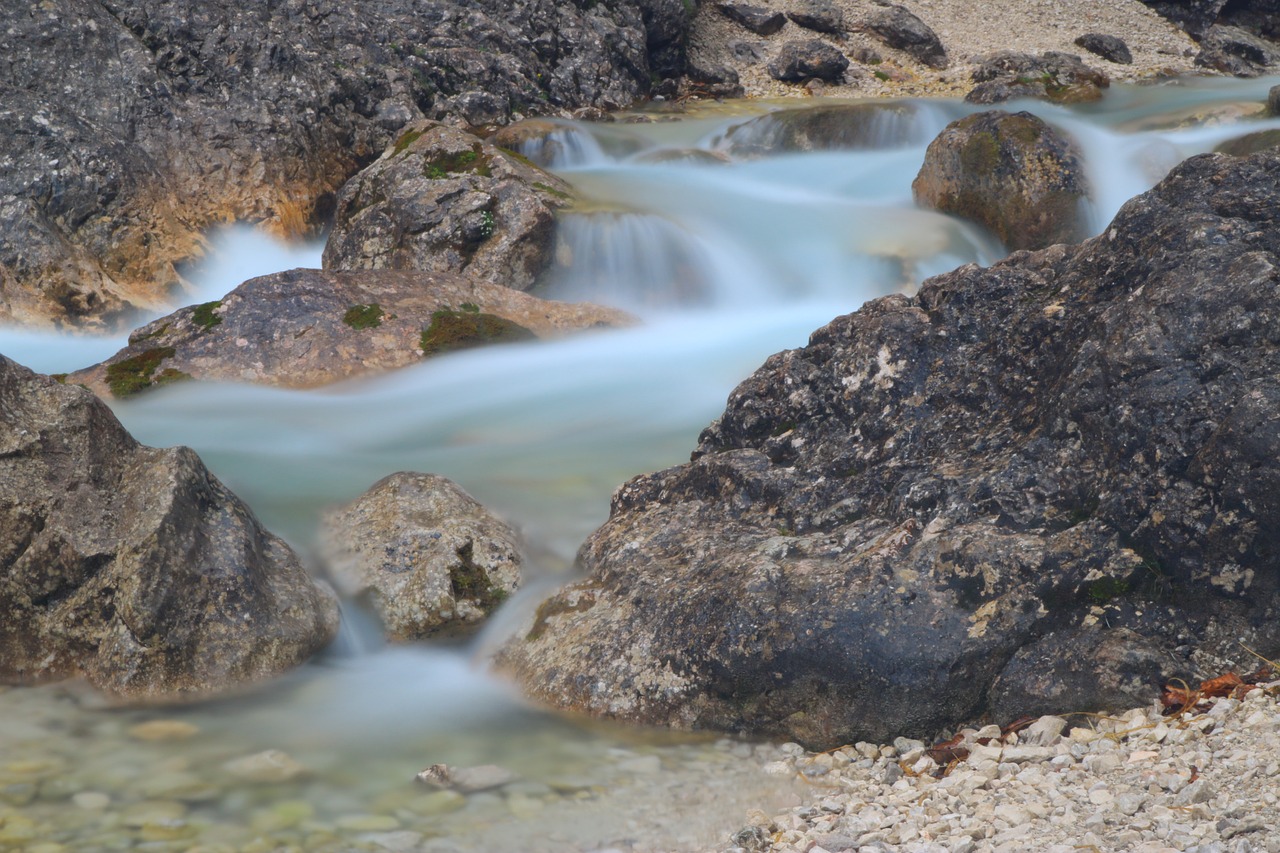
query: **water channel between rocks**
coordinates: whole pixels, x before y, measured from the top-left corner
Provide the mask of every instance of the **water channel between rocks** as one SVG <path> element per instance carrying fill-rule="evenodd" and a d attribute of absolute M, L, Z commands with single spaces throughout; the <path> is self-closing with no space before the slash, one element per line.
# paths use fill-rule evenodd
<path fill-rule="evenodd" d="M 737 156 L 734 152 L 770 144 L 739 126 L 784 104 L 710 105 L 672 120 L 564 126 L 552 166 L 588 199 L 563 217 L 557 263 L 546 295 L 618 304 L 645 319 L 639 328 L 456 354 L 372 380 L 309 393 L 227 385 L 175 386 L 114 407 L 127 428 L 145 444 L 188 444 L 274 530 L 307 555 L 321 509 L 353 498 L 386 473 L 410 469 L 446 475 L 521 529 L 530 547 L 528 587 L 469 647 L 382 647 L 358 612 L 351 611 L 340 648 L 280 683 L 239 697 L 182 709 L 110 710 L 76 687 L 0 689 L 0 850 L 273 850 L 291 844 L 307 850 L 677 850 L 722 845 L 750 807 L 773 810 L 795 793 L 759 769 L 775 747 L 581 724 L 531 709 L 477 663 L 502 630 L 570 571 L 576 546 L 606 518 L 610 493 L 631 476 L 682 462 L 735 385 L 775 351 L 804 344 L 810 331 L 882 294 L 913 290 L 923 278 L 968 262 L 991 263 L 1004 252 L 976 227 L 914 207 L 910 187 L 928 143 L 948 122 L 974 109 L 954 101 L 907 102 L 909 119 L 885 124 L 870 150 Z M 1280 128 L 1280 119 L 1239 118 L 1241 102 L 1260 106 L 1274 80 L 1212 80 L 1113 89 L 1103 103 L 1072 109 L 1020 103 L 1080 142 L 1096 197 L 1086 217 L 1097 234 L 1126 199 L 1150 187 L 1177 161 L 1253 130 Z M 250 275 L 319 263 L 319 247 L 287 252 L 235 229 L 217 240 L 189 303 L 215 298 Z M 45 373 L 67 371 L 103 359 L 124 342 L 0 331 L 0 352 Z M 521 776 L 512 786 L 467 797 L 414 787 L 413 774 L 433 763 L 503 765 Z M 236 763 L 266 750 L 282 750 L 295 765 L 273 755 Z"/>

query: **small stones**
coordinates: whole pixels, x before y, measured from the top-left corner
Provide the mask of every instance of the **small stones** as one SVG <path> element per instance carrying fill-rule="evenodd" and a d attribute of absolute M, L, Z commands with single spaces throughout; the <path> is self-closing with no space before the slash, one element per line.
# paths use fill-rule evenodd
<path fill-rule="evenodd" d="M 519 777 L 511 771 L 496 765 L 483 765 L 472 767 L 457 768 L 442 764 L 435 764 L 417 774 L 416 780 L 425 785 L 446 790 L 452 790 L 467 794 L 498 788 L 515 781 Z"/>

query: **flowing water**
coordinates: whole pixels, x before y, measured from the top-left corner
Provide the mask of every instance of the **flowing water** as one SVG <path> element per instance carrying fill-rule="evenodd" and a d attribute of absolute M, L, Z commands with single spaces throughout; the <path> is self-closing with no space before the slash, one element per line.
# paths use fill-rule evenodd
<path fill-rule="evenodd" d="M 349 500 L 387 473 L 410 469 L 445 474 L 521 529 L 530 548 L 526 587 L 468 647 L 383 647 L 366 616 L 351 608 L 337 649 L 279 683 L 232 699 L 182 709 L 108 709 L 78 687 L 54 686 L 0 691 L 0 850 L 231 850 L 318 849 L 490 850 L 689 849 L 722 843 L 750 807 L 777 807 L 790 789 L 758 769 L 772 747 L 583 724 L 526 707 L 512 688 L 483 671 L 483 653 L 556 583 L 571 576 L 574 550 L 606 517 L 610 492 L 631 476 L 682 462 L 733 387 L 774 351 L 804 344 L 811 330 L 879 295 L 913 290 L 923 278 L 967 262 L 990 263 L 1004 253 L 981 229 L 913 206 L 910 187 L 930 138 L 971 108 L 954 101 L 905 102 L 905 116 L 876 127 L 868 147 L 857 151 L 739 153 L 769 148 L 772 139 L 753 118 L 804 102 L 710 105 L 686 114 L 649 113 L 648 121 L 565 125 L 550 143 L 524 153 L 547 163 L 577 188 L 583 200 L 562 218 L 557 259 L 544 296 L 605 302 L 629 309 L 645 321 L 637 328 L 454 354 L 371 380 L 306 393 L 230 385 L 178 385 L 114 407 L 126 427 L 143 443 L 188 445 L 279 534 L 308 556 L 322 509 Z M 1019 103 L 1077 139 L 1083 150 L 1095 200 L 1082 214 L 1098 233 L 1126 199 L 1150 187 L 1177 161 L 1253 130 L 1280 128 L 1280 120 L 1239 116 L 1259 109 L 1273 80 L 1193 80 L 1114 90 L 1099 104 L 1071 109 Z M 253 274 L 319 263 L 319 246 L 282 249 L 247 230 L 235 228 L 212 239 L 209 260 L 188 270 L 191 303 L 213 299 Z M 63 372 L 99 360 L 122 346 L 122 339 L 87 339 L 3 330 L 0 351 L 42 372 Z M 516 785 L 468 797 L 415 789 L 413 774 L 431 764 L 501 764 L 522 776 Z M 229 761 L 269 749 L 282 750 L 305 769 L 295 779 L 257 781 Z"/>

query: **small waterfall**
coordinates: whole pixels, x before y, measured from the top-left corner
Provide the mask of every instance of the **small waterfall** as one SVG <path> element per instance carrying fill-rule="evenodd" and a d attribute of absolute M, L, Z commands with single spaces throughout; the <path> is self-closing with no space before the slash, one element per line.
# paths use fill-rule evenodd
<path fill-rule="evenodd" d="M 611 159 L 593 135 L 574 125 L 563 125 L 545 134 L 532 136 L 522 141 L 517 147 L 517 152 L 542 168 L 553 169 L 569 168 L 599 164 Z"/>

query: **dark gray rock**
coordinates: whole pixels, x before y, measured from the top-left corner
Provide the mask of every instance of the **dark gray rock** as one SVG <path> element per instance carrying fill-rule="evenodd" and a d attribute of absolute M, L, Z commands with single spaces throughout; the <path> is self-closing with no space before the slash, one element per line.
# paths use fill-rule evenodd
<path fill-rule="evenodd" d="M 128 346 L 106 361 L 68 375 L 67 382 L 84 384 L 105 399 L 125 398 L 163 384 L 191 380 L 255 382 L 275 386 L 307 388 L 415 364 L 425 357 L 480 344 L 563 335 L 575 330 L 630 324 L 631 318 L 622 312 L 594 305 L 550 302 L 498 285 L 449 274 L 378 270 L 340 272 L 299 269 L 248 280 L 220 301 L 187 307 L 133 331 Z"/>
<path fill-rule="evenodd" d="M 1123 39 L 1112 35 L 1096 33 L 1087 33 L 1075 39 L 1074 44 L 1108 61 L 1119 64 L 1132 64 L 1132 54 Z"/>
<path fill-rule="evenodd" d="M 1268 114 L 1272 116 L 1280 116 L 1280 85 L 1272 87 L 1268 93 L 1266 108 Z"/>
<path fill-rule="evenodd" d="M 520 290 L 529 290 L 550 262 L 554 247 L 554 212 L 571 200 L 571 188 L 560 179 L 470 133 L 437 122 L 423 121 L 406 126 L 380 158 L 347 183 L 338 195 L 334 225 L 323 254 L 325 269 L 416 269 L 437 272 L 460 272 Z"/>
<path fill-rule="evenodd" d="M 1002 52 L 986 58 L 973 73 L 972 78 L 978 85 L 966 95 L 966 102 L 977 104 L 996 104 L 1018 97 L 1029 97 L 1067 104 L 1099 100 L 1102 96 L 1102 90 L 1110 86 L 1109 77 L 1103 72 L 1087 66 L 1075 55 L 1050 51 L 1040 56 Z"/>
<path fill-rule="evenodd" d="M 519 536 L 450 480 L 435 475 L 401 472 L 382 479 L 351 504 L 326 516 L 321 533 L 322 552 L 339 588 L 350 597 L 369 600 L 391 640 L 401 641 L 473 631 L 519 586 L 521 565 Z"/>
<path fill-rule="evenodd" d="M 791 41 L 783 45 L 774 59 L 767 64 L 768 71 L 773 78 L 785 82 L 803 82 L 814 78 L 828 82 L 839 82 L 849 65 L 848 59 L 836 48 L 821 40 L 813 39 L 805 41 Z"/>
<path fill-rule="evenodd" d="M 1181 28 L 1194 38 L 1199 39 L 1217 20 L 1219 14 L 1229 0 L 1140 0 L 1146 5 Z"/>
<path fill-rule="evenodd" d="M 1257 77 L 1280 64 L 1280 45 L 1265 40 L 1245 30 L 1233 26 L 1215 25 L 1206 32 L 1201 41 L 1201 50 L 1195 60 L 1196 65 L 1240 77 Z"/>
<path fill-rule="evenodd" d="M 249 510 L 216 479 L 189 448 L 153 449 L 136 443 L 102 402 L 85 390 L 37 375 L 0 355 L 0 610 L 0 682 L 27 683 L 82 675 L 99 688 L 121 696 L 148 697 L 205 693 L 274 676 L 300 663 L 327 644 L 337 632 L 338 610 L 333 594 L 313 582 L 288 546 L 262 528 Z"/>
<path fill-rule="evenodd" d="M 925 142 L 921 137 L 927 125 L 912 104 L 897 102 L 874 101 L 857 104 L 836 104 L 772 112 L 735 126 L 727 133 L 721 147 L 735 157 L 758 156 L 799 151 L 854 150 L 903 146 Z"/>
<path fill-rule="evenodd" d="M 1280 146 L 1280 130 L 1270 130 L 1266 131 L 1259 131 L 1229 140 L 1218 145 L 1214 150 L 1218 152 L 1238 156 L 1247 156 Z"/>
<path fill-rule="evenodd" d="M 707 60 L 690 60 L 687 65 L 685 85 L 681 94 L 703 97 L 724 98 L 741 97 L 744 91 L 737 72 L 727 66 Z"/>
<path fill-rule="evenodd" d="M 935 32 L 923 21 L 905 7 L 880 1 L 879 6 L 868 13 L 862 26 L 890 47 L 902 50 L 926 66 L 936 69 L 946 68 L 949 63 L 945 49 Z"/>
<path fill-rule="evenodd" d="M 797 0 L 787 12 L 787 18 L 800 27 L 827 34 L 840 35 L 847 31 L 843 11 L 828 0 Z"/>
<path fill-rule="evenodd" d="M 974 221 L 988 228 L 1010 249 L 1033 249 L 1084 238 L 1081 206 L 1090 196 L 1081 155 L 1076 146 L 1036 116 L 1026 112 L 987 111 L 952 122 L 928 147 L 922 168 L 913 183 L 913 195 L 919 204 Z"/>
<path fill-rule="evenodd" d="M 776 354 L 731 394 L 725 413 L 704 432 L 690 463 L 633 480 L 616 491 L 609 520 L 579 552 L 586 577 L 546 601 L 499 658 L 533 696 L 561 707 L 638 722 L 788 737 L 817 748 L 902 736 L 927 737 L 994 709 L 1014 709 L 1029 690 L 1019 679 L 1040 661 L 1057 658 L 1057 670 L 1030 687 L 1055 699 L 1045 710 L 1076 711 L 1113 689 L 1123 707 L 1131 706 L 1132 684 L 1151 675 L 1155 652 L 1164 678 L 1253 664 L 1240 642 L 1272 658 L 1280 647 L 1280 304 L 1280 153 L 1242 159 L 1209 154 L 1187 160 L 1153 190 L 1127 203 L 1103 235 L 1078 245 L 1016 254 L 985 270 L 972 264 L 926 282 L 917 296 L 880 298 L 816 331 L 805 348 Z"/>
<path fill-rule="evenodd" d="M 769 36 L 779 32 L 786 23 L 786 18 L 782 13 L 765 8 L 737 2 L 718 2 L 716 7 L 725 17 L 758 35 Z"/>
<path fill-rule="evenodd" d="M 174 265 L 199 255 L 201 229 L 231 219 L 255 222 L 284 235 L 314 231 L 325 224 L 342 183 L 381 152 L 405 122 L 426 117 L 488 127 L 529 115 L 625 106 L 649 93 L 653 78 L 680 74 L 688 10 L 683 0 L 620 0 L 606 4 L 492 0 L 368 0 L 293 0 L 249 4 L 229 0 L 53 0 L 37 8 L 25 3 L 0 3 L 0 91 L 5 92 L 0 114 L 0 238 L 0 321 L 119 326 L 135 306 L 163 301 L 180 278 Z"/>

